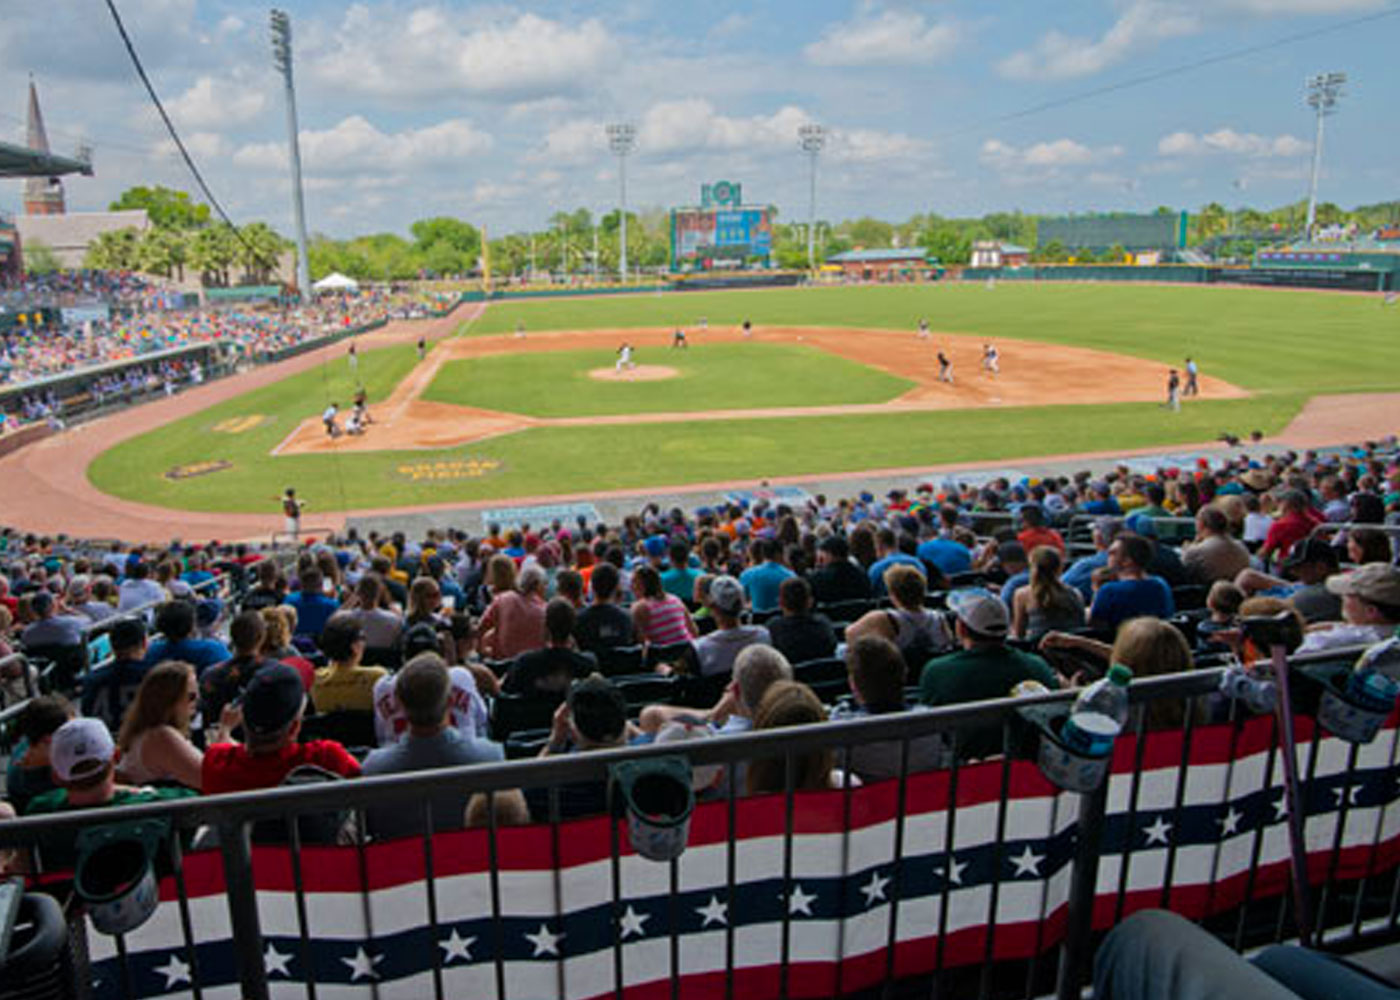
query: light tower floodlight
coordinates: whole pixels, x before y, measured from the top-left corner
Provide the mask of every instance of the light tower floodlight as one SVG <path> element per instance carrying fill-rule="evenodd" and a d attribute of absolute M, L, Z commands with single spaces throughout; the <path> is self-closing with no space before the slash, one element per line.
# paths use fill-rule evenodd
<path fill-rule="evenodd" d="M 634 149 L 636 140 L 636 129 L 634 125 L 624 122 L 608 124 L 605 129 L 611 152 L 618 157 L 619 165 L 620 197 L 620 227 L 619 231 L 620 245 L 619 273 L 621 282 L 626 283 L 628 270 L 627 243 L 627 212 L 626 159 Z"/>
<path fill-rule="evenodd" d="M 297 280 L 299 294 L 303 301 L 309 300 L 311 294 L 305 214 L 293 76 L 292 33 L 290 18 L 284 11 L 273 9 L 270 14 L 270 27 L 273 61 L 275 68 L 283 75 L 292 183 L 292 188 L 297 248 Z"/>
<path fill-rule="evenodd" d="M 799 146 L 809 156 L 810 168 L 809 175 L 810 185 L 808 237 L 808 257 L 809 271 L 815 272 L 816 184 L 817 160 L 827 141 L 827 129 L 820 124 L 810 123 L 798 127 Z"/>
<path fill-rule="evenodd" d="M 1307 91 L 1306 102 L 1316 113 L 1315 137 L 1312 162 L 1306 223 L 1306 235 L 1311 240 L 1315 223 L 1317 186 L 1320 172 L 1324 131 L 1324 118 L 1335 112 L 1339 99 L 1343 94 L 1342 88 L 1347 79 L 1345 72 L 1333 72 L 1311 76 L 1306 82 Z"/>

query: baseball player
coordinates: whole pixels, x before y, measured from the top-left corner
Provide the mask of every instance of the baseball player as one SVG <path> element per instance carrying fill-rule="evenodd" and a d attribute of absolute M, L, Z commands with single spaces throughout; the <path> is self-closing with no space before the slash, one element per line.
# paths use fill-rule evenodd
<path fill-rule="evenodd" d="M 328 436 L 332 438 L 338 437 L 341 431 L 337 423 L 338 409 L 338 404 L 332 401 L 323 412 L 321 418 Z"/>
<path fill-rule="evenodd" d="M 982 370 L 994 377 L 999 374 L 999 353 L 994 344 L 989 343 L 984 345 L 982 360 Z"/>
<path fill-rule="evenodd" d="M 673 331 L 672 349 L 688 349 L 687 334 L 683 328 L 678 327 Z"/>
<path fill-rule="evenodd" d="M 743 337 L 747 339 L 752 337 L 752 324 L 750 320 L 746 318 L 742 324 Z"/>
<path fill-rule="evenodd" d="M 938 377 L 939 381 L 949 384 L 953 384 L 953 366 L 951 360 L 941 348 L 936 355 L 939 363 L 939 373 Z"/>
<path fill-rule="evenodd" d="M 625 369 L 635 369 L 636 365 L 632 359 L 633 352 L 633 348 L 630 343 L 624 342 L 618 350 L 618 358 L 615 368 L 615 372 L 620 373 Z"/>
<path fill-rule="evenodd" d="M 357 346 L 353 339 L 348 348 L 347 354 L 348 358 L 349 368 L 352 374 L 358 373 L 358 359 Z"/>
<path fill-rule="evenodd" d="M 917 332 L 918 339 L 924 340 L 929 338 L 930 334 L 929 321 L 925 318 L 922 318 L 918 321 Z"/>
<path fill-rule="evenodd" d="M 524 339 L 526 336 L 526 329 L 523 321 L 517 321 L 515 328 L 514 334 L 517 339 Z"/>
<path fill-rule="evenodd" d="M 1180 411 L 1180 399 L 1181 381 L 1178 371 L 1174 368 L 1169 371 L 1167 386 L 1167 400 L 1165 405 L 1174 412 Z"/>
<path fill-rule="evenodd" d="M 426 356 L 426 341 L 424 337 L 420 336 L 417 341 L 417 348 L 418 358 L 420 362 L 424 360 Z"/>
<path fill-rule="evenodd" d="M 283 496 L 279 498 L 284 516 L 284 532 L 289 534 L 294 543 L 299 540 L 301 514 L 306 502 L 298 499 L 294 488 L 287 488 Z"/>
<path fill-rule="evenodd" d="M 1198 376 L 1198 366 L 1190 356 L 1185 359 L 1186 379 L 1182 395 L 1189 397 L 1199 395 Z"/>

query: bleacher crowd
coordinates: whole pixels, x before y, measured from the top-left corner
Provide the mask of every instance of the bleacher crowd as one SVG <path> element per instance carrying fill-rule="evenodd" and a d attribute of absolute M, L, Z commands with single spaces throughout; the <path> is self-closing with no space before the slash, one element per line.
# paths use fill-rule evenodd
<path fill-rule="evenodd" d="M 1400 511 L 1400 467 L 1392 440 L 1328 456 L 1312 452 L 1183 468 L 965 485 L 955 481 L 792 508 L 762 502 L 664 511 L 653 505 L 615 525 L 555 523 L 470 536 L 457 530 L 322 539 L 289 551 L 225 545 L 104 546 L 4 533 L 0 538 L 0 657 L 5 703 L 27 700 L 6 775 L 7 812 L 31 813 L 259 788 L 314 775 L 339 778 L 735 733 L 945 705 L 1077 685 L 1120 662 L 1140 676 L 1181 672 L 1204 660 L 1249 654 L 1234 629 L 1242 616 L 1289 612 L 1305 631 L 1303 650 L 1360 648 L 1391 638 L 1400 622 L 1400 574 L 1385 527 Z M 796 762 L 798 789 L 877 781 L 898 772 L 900 748 L 871 745 L 838 760 L 828 751 Z M 436 830 L 480 822 L 486 805 L 447 788 L 433 804 Z M 783 768 L 756 760 L 736 777 L 746 794 L 782 790 Z M 497 793 L 497 821 L 525 822 L 542 809 L 531 797 Z M 601 810 L 602 786 L 564 789 L 564 817 Z M 411 834 L 422 814 L 370 815 L 368 836 Z M 947 744 L 930 738 L 912 745 L 911 768 L 947 762 Z M 999 732 L 971 733 L 959 745 L 965 758 L 999 753 Z M 1071 553 L 1075 515 L 1092 520 L 1085 555 Z M 724 774 L 697 776 L 701 796 L 720 794 Z M 1163 708 L 1147 721 L 1153 727 L 1181 725 L 1182 714 Z M 53 844 L 49 866 L 71 857 L 71 845 Z"/>

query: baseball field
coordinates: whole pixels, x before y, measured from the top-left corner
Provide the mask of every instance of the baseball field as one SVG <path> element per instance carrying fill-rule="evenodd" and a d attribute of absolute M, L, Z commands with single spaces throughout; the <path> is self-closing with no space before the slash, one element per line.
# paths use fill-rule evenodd
<path fill-rule="evenodd" d="M 267 512 L 288 485 L 323 510 L 375 509 L 763 478 L 1193 444 L 1215 440 L 1221 432 L 1275 434 L 1316 394 L 1388 391 L 1400 354 L 1400 313 L 1371 297 L 1242 289 L 1120 285 L 1019 285 L 1004 281 L 993 290 L 979 284 L 654 294 L 499 303 L 440 329 L 421 363 L 409 334 L 361 344 L 357 373 L 339 347 L 315 365 L 115 443 L 85 466 L 89 484 L 125 501 L 189 511 Z M 357 384 L 366 389 L 374 422 L 363 436 L 328 438 L 318 416 L 330 400 L 346 408 Z M 1201 366 L 1201 394 L 1173 413 L 1163 406 L 1167 371 L 1190 355 Z M 994 342 L 1002 358 L 999 375 L 979 370 L 983 344 Z M 940 350 L 953 362 L 952 383 L 938 379 Z M 635 368 L 617 366 L 623 343 L 631 344 Z M 677 326 L 688 332 L 686 349 L 670 346 Z M 927 340 L 914 334 L 921 316 L 931 325 Z M 738 329 L 746 318 L 754 324 L 751 338 Z"/>

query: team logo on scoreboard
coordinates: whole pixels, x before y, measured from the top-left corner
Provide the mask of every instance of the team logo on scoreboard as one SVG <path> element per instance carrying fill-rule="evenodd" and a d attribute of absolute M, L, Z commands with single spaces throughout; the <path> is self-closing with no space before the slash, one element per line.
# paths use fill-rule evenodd
<path fill-rule="evenodd" d="M 722 180 L 712 183 L 702 185 L 702 207 L 739 207 L 742 203 L 742 184 L 730 181 Z"/>

